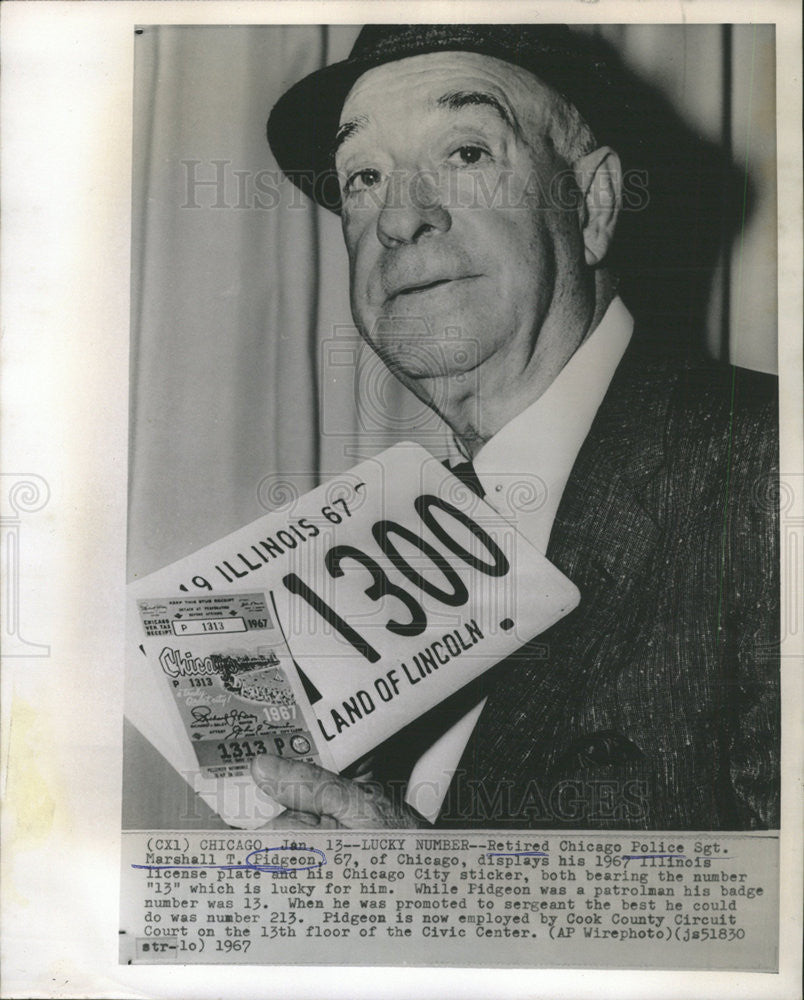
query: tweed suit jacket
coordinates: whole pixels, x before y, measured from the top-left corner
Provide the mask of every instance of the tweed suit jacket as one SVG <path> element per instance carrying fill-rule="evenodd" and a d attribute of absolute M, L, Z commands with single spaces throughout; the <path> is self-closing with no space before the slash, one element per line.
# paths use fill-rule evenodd
<path fill-rule="evenodd" d="M 655 357 L 635 337 L 618 369 L 576 461 L 556 515 L 547 555 L 582 591 L 579 607 L 515 656 L 480 678 L 470 693 L 489 699 L 464 753 L 437 825 L 445 827 L 596 828 L 629 829 L 761 829 L 779 826 L 779 604 L 777 388 L 775 378 L 698 359 Z"/>

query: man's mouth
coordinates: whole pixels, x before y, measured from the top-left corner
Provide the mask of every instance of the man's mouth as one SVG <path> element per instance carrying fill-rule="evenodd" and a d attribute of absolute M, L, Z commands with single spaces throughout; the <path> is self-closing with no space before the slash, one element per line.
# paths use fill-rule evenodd
<path fill-rule="evenodd" d="M 389 300 L 399 297 L 408 296 L 431 291 L 440 287 L 466 281 L 478 277 L 478 275 L 471 274 L 455 278 L 440 278 L 403 286 L 394 291 L 388 296 Z"/>

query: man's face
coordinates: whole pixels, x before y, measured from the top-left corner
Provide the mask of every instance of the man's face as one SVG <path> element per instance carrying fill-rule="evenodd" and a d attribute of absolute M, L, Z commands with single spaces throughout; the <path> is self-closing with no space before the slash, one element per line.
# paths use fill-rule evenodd
<path fill-rule="evenodd" d="M 518 374 L 529 363 L 546 320 L 562 303 L 582 267 L 583 255 L 577 208 L 561 207 L 553 181 L 557 172 L 568 168 L 544 137 L 551 96 L 533 75 L 501 60 L 472 53 L 450 52 L 415 56 L 367 71 L 352 87 L 343 108 L 335 161 L 342 189 L 342 224 L 349 256 L 352 312 L 361 333 L 394 372 L 414 388 L 416 380 L 460 374 L 490 362 L 501 373 Z"/>

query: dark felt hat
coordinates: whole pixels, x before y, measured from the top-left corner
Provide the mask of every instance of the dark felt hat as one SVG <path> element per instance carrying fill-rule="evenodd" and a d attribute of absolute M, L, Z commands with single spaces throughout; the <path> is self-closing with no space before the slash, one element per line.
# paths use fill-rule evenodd
<path fill-rule="evenodd" d="M 367 70 L 383 64 L 416 55 L 444 51 L 467 51 L 492 56 L 522 67 L 559 92 L 576 107 L 591 128 L 600 144 L 611 143 L 615 131 L 623 126 L 627 101 L 596 38 L 569 30 L 568 26 L 551 24 L 414 24 L 406 25 L 367 25 L 362 29 L 347 59 L 312 73 L 289 89 L 272 109 L 267 126 L 268 141 L 281 169 L 300 189 L 324 207 L 339 213 L 340 197 L 332 151 L 343 103 L 355 81 Z"/>

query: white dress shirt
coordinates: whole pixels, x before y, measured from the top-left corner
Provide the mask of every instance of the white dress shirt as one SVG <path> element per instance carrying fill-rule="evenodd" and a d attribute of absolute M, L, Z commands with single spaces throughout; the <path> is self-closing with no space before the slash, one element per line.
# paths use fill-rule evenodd
<path fill-rule="evenodd" d="M 529 542 L 542 553 L 546 551 L 553 523 L 565 487 L 578 454 L 633 332 L 633 318 L 620 298 L 615 297 L 595 330 L 587 337 L 547 389 L 535 402 L 515 417 L 483 446 L 474 459 L 474 468 L 485 493 L 485 501 L 514 524 Z M 431 822 L 435 821 L 463 752 L 485 704 L 485 698 L 440 737 L 418 760 L 409 779 L 406 801 Z M 450 464 L 467 459 L 454 437 L 450 443 Z"/>

